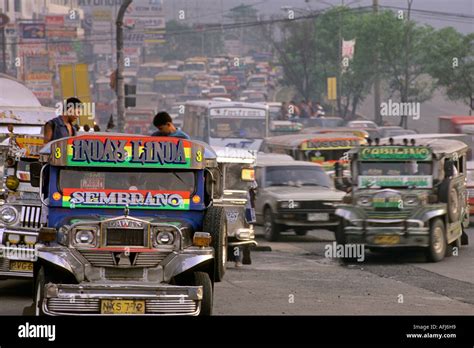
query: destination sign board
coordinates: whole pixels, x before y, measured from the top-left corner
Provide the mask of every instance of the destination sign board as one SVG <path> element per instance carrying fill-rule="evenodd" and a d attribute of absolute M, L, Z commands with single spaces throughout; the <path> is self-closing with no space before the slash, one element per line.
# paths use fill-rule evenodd
<path fill-rule="evenodd" d="M 367 147 L 361 148 L 359 155 L 360 160 L 395 160 L 393 161 L 402 160 L 430 160 L 432 157 L 432 153 L 431 149 L 427 147 L 413 146 L 377 146 L 373 147 Z"/>
<path fill-rule="evenodd" d="M 266 113 L 265 109 L 240 108 L 239 108 L 213 108 L 209 110 L 210 116 L 217 116 L 228 117 L 226 116 L 235 117 L 265 117 Z"/>
<path fill-rule="evenodd" d="M 204 147 L 191 141 L 183 139 L 170 137 L 154 137 L 96 136 L 91 136 L 74 137 L 54 142 L 51 146 L 51 164 L 60 166 L 95 167 L 153 168 L 200 169 L 205 166 L 204 156 Z"/>
<path fill-rule="evenodd" d="M 432 188 L 432 176 L 428 175 L 417 175 L 413 176 L 358 176 L 358 184 L 359 188 L 366 188 L 389 187 L 407 187 L 428 188 Z"/>

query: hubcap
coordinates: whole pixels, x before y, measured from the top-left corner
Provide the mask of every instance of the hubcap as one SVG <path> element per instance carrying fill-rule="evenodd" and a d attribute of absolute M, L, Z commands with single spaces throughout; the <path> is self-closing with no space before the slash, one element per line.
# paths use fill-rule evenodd
<path fill-rule="evenodd" d="M 438 227 L 436 227 L 433 233 L 433 248 L 436 254 L 438 254 L 442 252 L 443 250 L 443 240 L 444 240 L 443 236 L 443 232 L 442 228 Z"/>

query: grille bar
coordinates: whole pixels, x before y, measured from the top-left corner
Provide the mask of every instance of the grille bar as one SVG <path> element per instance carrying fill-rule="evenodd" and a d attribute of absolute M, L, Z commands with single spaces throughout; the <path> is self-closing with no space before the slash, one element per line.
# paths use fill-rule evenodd
<path fill-rule="evenodd" d="M 41 207 L 39 206 L 22 206 L 21 209 L 21 223 L 22 227 L 31 228 L 40 228 L 41 226 Z"/>

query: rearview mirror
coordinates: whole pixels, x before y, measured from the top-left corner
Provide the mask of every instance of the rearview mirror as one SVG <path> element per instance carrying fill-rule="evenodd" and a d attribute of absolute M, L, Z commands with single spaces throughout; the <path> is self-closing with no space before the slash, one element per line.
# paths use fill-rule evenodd
<path fill-rule="evenodd" d="M 32 162 L 29 167 L 30 169 L 30 183 L 32 187 L 39 187 L 40 185 L 40 175 L 42 167 L 42 164 L 38 162 Z"/>

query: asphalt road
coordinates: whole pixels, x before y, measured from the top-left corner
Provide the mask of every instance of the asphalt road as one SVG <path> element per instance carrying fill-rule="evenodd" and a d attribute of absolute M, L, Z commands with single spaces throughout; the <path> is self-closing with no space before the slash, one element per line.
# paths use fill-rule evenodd
<path fill-rule="evenodd" d="M 284 235 L 281 241 L 269 243 L 259 237 L 259 246 L 269 246 L 272 251 L 254 251 L 252 264 L 237 268 L 230 262 L 223 282 L 215 284 L 214 315 L 369 315 L 373 314 L 386 315 L 474 315 L 474 246 L 463 246 L 458 256 L 449 257 L 439 263 L 426 263 L 420 252 L 374 253 L 366 252 L 364 263 L 355 262 L 348 265 L 342 265 L 338 260 L 325 257 L 325 246 L 332 243 L 333 234 L 326 231 L 311 231 L 307 236 L 299 237 L 292 234 Z M 31 306 L 32 282 L 23 280 L 2 280 L 0 284 L 0 315 L 21 315 L 24 307 Z M 474 228 L 468 230 L 471 243 L 474 243 Z"/>

